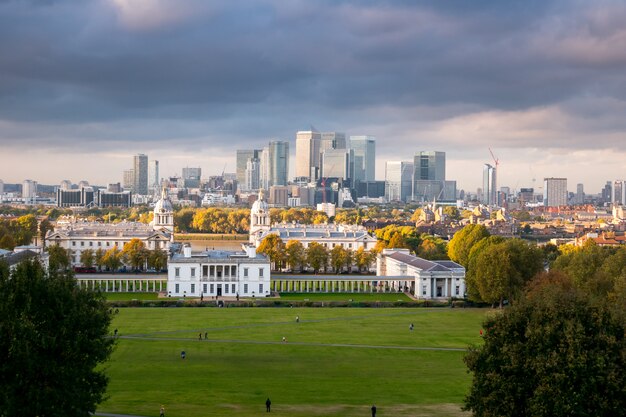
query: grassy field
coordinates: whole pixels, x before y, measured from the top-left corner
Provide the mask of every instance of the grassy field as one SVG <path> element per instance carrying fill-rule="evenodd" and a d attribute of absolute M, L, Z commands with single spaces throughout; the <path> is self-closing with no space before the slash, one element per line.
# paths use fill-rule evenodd
<path fill-rule="evenodd" d="M 378 406 L 378 416 L 461 416 L 460 406 L 470 381 L 462 360 L 466 346 L 479 342 L 480 324 L 489 310 L 459 309 L 374 309 L 276 308 L 122 308 L 114 320 L 120 339 L 107 370 L 110 380 L 107 401 L 100 406 L 99 412 L 148 416 L 157 415 L 160 404 L 166 405 L 166 416 L 251 416 L 264 411 L 265 398 L 272 398 L 272 414 L 282 416 L 367 416 L 373 402 Z M 179 356 L 182 350 L 188 355 L 183 361 Z M 415 330 L 409 331 L 409 323 L 414 323 Z"/>
<path fill-rule="evenodd" d="M 119 301 L 142 300 L 158 300 L 158 293 L 152 292 L 148 293 L 126 292 L 108 292 L 104 294 L 107 300 L 112 301 Z"/>

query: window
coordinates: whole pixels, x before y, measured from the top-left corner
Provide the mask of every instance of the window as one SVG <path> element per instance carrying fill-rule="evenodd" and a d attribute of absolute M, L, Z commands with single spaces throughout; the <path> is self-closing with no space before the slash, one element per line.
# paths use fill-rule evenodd
<path fill-rule="evenodd" d="M 72 241 L 72 246 L 76 246 L 76 242 L 74 241 Z"/>
<path fill-rule="evenodd" d="M 228 284 L 225 284 L 224 287 L 224 293 L 227 294 L 229 293 L 229 288 Z"/>
<path fill-rule="evenodd" d="M 214 284 L 210 284 L 210 293 L 213 294 L 214 292 Z"/>
<path fill-rule="evenodd" d="M 90 248 L 91 247 L 93 246 L 93 242 L 91 240 L 89 243 Z"/>
<path fill-rule="evenodd" d="M 84 241 L 79 242 L 82 244 L 79 246 L 84 247 Z"/>
<path fill-rule="evenodd" d="M 237 268 L 236 266 L 232 266 L 232 276 L 236 276 L 237 274 Z"/>
<path fill-rule="evenodd" d="M 237 285 L 233 284 L 231 286 L 231 293 L 236 293 L 236 286 Z"/>
<path fill-rule="evenodd" d="M 190 268 L 191 274 L 190 273 L 191 277 L 195 277 L 196 269 L 197 268 L 192 268 L 194 267 Z"/>
<path fill-rule="evenodd" d="M 191 292 L 192 294 L 195 293 L 195 284 L 191 284 Z"/>
<path fill-rule="evenodd" d="M 349 247 L 351 250 L 352 246 L 352 243 L 349 243 L 348 245 L 348 249 Z"/>
<path fill-rule="evenodd" d="M 243 274 L 246 279 L 248 276 L 248 268 L 243 268 Z"/>
<path fill-rule="evenodd" d="M 457 284 L 456 289 L 456 295 L 459 295 L 460 293 L 460 288 Z"/>
<path fill-rule="evenodd" d="M 203 265 L 202 268 L 202 275 L 203 277 L 207 277 L 208 275 L 208 267 L 207 265 Z"/>
<path fill-rule="evenodd" d="M 247 293 L 248 293 L 248 284 L 244 284 L 244 294 Z"/>
<path fill-rule="evenodd" d="M 422 293 L 423 295 L 427 295 L 427 286 L 425 285 L 423 285 L 423 289 Z"/>
<path fill-rule="evenodd" d="M 102 242 L 98 242 L 98 247 L 100 247 Z"/>
<path fill-rule="evenodd" d="M 176 278 L 180 277 L 180 269 L 181 268 L 177 267 L 173 270 L 175 270 L 175 276 Z"/>
<path fill-rule="evenodd" d="M 216 266 L 212 265 L 210 267 L 210 276 L 213 277 L 215 276 L 215 267 Z"/>
<path fill-rule="evenodd" d="M 180 292 L 179 288 L 179 284 L 175 284 L 175 293 L 179 294 L 178 293 Z"/>
<path fill-rule="evenodd" d="M 259 284 L 259 294 L 263 294 L 263 284 Z"/>
<path fill-rule="evenodd" d="M 107 248 L 108 247 L 110 246 L 110 242 L 107 241 L 106 244 Z"/>
<path fill-rule="evenodd" d="M 264 275 L 264 270 L 263 268 L 259 268 L 259 277 L 263 277 Z"/>
<path fill-rule="evenodd" d="M 206 293 L 207 291 L 207 284 L 203 284 L 203 293 Z"/>

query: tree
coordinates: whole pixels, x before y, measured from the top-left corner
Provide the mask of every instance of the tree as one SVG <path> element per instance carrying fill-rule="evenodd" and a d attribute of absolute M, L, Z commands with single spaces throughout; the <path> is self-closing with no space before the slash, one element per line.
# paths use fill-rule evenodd
<path fill-rule="evenodd" d="M 118 270 L 122 264 L 122 252 L 115 246 L 105 252 L 103 259 L 104 264 L 110 271 L 114 272 Z"/>
<path fill-rule="evenodd" d="M 335 273 L 340 273 L 346 261 L 347 256 L 346 251 L 341 245 L 336 245 L 330 252 L 330 263 Z"/>
<path fill-rule="evenodd" d="M 43 248 L 44 246 L 45 248 L 46 237 L 47 233 L 54 230 L 54 228 L 50 221 L 47 219 L 43 219 L 39 224 L 39 232 L 41 239 Z"/>
<path fill-rule="evenodd" d="M 111 318 L 110 310 L 101 294 L 78 287 L 71 273 L 46 272 L 40 263 L 35 260 L 21 262 L 9 276 L 8 269 L 0 267 L 0 354 L 3 359 L 0 364 L 0 409 L 3 416 L 44 417 L 86 417 L 95 412 L 97 406 L 104 398 L 108 380 L 102 365 L 110 357 L 115 341 L 108 335 Z"/>
<path fill-rule="evenodd" d="M 372 251 L 366 251 L 362 246 L 357 249 L 354 255 L 356 265 L 359 271 L 360 272 L 367 271 L 375 259 L 376 257 L 376 253 Z"/>
<path fill-rule="evenodd" d="M 567 276 L 552 272 L 532 282 L 528 290 L 518 303 L 498 314 L 487 319 L 484 324 L 484 345 L 471 347 L 464 360 L 474 377 L 463 407 L 477 417 L 570 416 L 624 416 L 626 408 L 624 389 L 626 385 L 626 341 L 624 337 L 624 320 L 611 311 L 608 303 L 596 303 Z"/>
<path fill-rule="evenodd" d="M 274 234 L 270 234 L 265 237 L 257 249 L 257 253 L 265 254 L 269 258 L 272 265 L 273 270 L 280 269 L 285 258 L 285 245 L 282 239 L 278 235 Z"/>
<path fill-rule="evenodd" d="M 167 263 L 168 256 L 166 252 L 159 248 L 149 251 L 148 258 L 148 265 L 153 268 L 157 271 L 159 271 L 166 267 Z"/>
<path fill-rule="evenodd" d="M 543 269 L 543 253 L 539 248 L 520 239 L 504 239 L 498 236 L 491 236 L 480 241 L 472 248 L 469 259 L 466 280 L 469 296 L 473 300 L 499 304 L 501 308 L 505 299 L 510 300 L 516 298 L 525 284 Z"/>
<path fill-rule="evenodd" d="M 0 249 L 10 250 L 12 251 L 16 245 L 15 241 L 11 235 L 10 234 L 6 234 L 0 238 Z"/>
<path fill-rule="evenodd" d="M 448 255 L 450 259 L 466 267 L 468 266 L 469 256 L 472 247 L 482 239 L 490 236 L 488 230 L 482 225 L 470 224 L 454 234 L 448 245 Z"/>
<path fill-rule="evenodd" d="M 103 248 L 98 248 L 95 252 L 94 257 L 94 261 L 99 270 L 103 270 L 101 269 L 106 266 L 105 263 L 105 256 L 106 252 Z"/>
<path fill-rule="evenodd" d="M 19 217 L 16 221 L 15 234 L 15 238 L 17 245 L 26 245 L 32 242 L 33 237 L 35 237 L 38 231 L 38 223 L 36 218 L 34 214 L 29 214 Z"/>
<path fill-rule="evenodd" d="M 328 263 L 328 252 L 327 248 L 323 245 L 317 242 L 311 242 L 308 247 L 306 256 L 308 264 L 313 268 L 316 274 L 322 268 L 325 270 Z"/>
<path fill-rule="evenodd" d="M 127 263 L 135 270 L 142 269 L 144 264 L 147 260 L 148 254 L 143 242 L 137 238 L 133 238 L 123 246 L 123 251 L 122 249 L 123 256 Z"/>
<path fill-rule="evenodd" d="M 83 251 L 82 251 L 80 256 L 80 260 L 81 264 L 85 267 L 90 268 L 93 266 L 94 262 L 94 251 L 91 249 L 87 249 Z"/>
<path fill-rule="evenodd" d="M 47 247 L 49 257 L 49 267 L 50 271 L 68 270 L 71 264 L 70 251 L 56 244 Z"/>
<path fill-rule="evenodd" d="M 299 240 L 291 240 L 287 242 L 285 251 L 286 255 L 286 261 L 289 266 L 292 270 L 301 270 L 303 265 L 306 260 L 306 252 L 304 247 Z"/>

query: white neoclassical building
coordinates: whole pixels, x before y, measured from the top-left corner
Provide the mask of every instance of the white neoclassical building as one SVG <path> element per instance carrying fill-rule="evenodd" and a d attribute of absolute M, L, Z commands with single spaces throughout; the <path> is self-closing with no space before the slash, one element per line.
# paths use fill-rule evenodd
<path fill-rule="evenodd" d="M 250 243 L 258 247 L 264 238 L 271 234 L 277 235 L 286 243 L 291 240 L 299 240 L 306 249 L 311 242 L 317 242 L 331 249 L 336 246 L 342 246 L 346 249 L 356 250 L 362 247 L 366 250 L 374 249 L 377 239 L 369 234 L 364 227 L 353 225 L 339 225 L 331 224 L 309 225 L 283 223 L 271 225 L 269 208 L 262 190 L 259 195 L 259 199 L 255 201 L 251 209 L 250 230 Z"/>
<path fill-rule="evenodd" d="M 433 261 L 424 259 L 410 254 L 408 249 L 385 249 L 377 258 L 377 276 L 409 276 L 415 278 L 411 285 L 410 291 L 417 299 L 444 299 L 454 297 L 464 298 L 466 292 L 465 281 L 465 268 L 457 263 L 447 260 Z"/>
<path fill-rule="evenodd" d="M 72 266 L 80 265 L 80 258 L 82 251 L 90 249 L 95 251 L 99 249 L 108 250 L 116 247 L 121 250 L 126 243 L 136 238 L 144 242 L 144 246 L 149 250 L 160 249 L 167 251 L 173 239 L 174 225 L 173 206 L 164 189 L 161 198 L 157 202 L 153 210 L 154 218 L 151 224 L 136 222 L 105 223 L 81 220 L 71 217 L 59 220 L 55 226 L 54 231 L 50 231 L 46 236 L 46 246 L 58 245 L 71 251 Z"/>
<path fill-rule="evenodd" d="M 217 296 L 230 297 L 266 297 L 270 295 L 270 261 L 263 255 L 257 254 L 254 246 L 247 244 L 242 252 L 214 250 L 192 253 L 191 247 L 184 245 L 181 250 L 170 257 L 168 265 L 168 272 L 167 295 L 173 297 L 213 297 Z"/>

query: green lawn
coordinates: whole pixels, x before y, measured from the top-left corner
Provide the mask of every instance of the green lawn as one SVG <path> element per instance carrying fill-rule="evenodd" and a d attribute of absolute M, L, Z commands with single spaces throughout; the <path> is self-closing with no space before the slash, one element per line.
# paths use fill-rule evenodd
<path fill-rule="evenodd" d="M 107 292 L 103 294 L 105 294 L 107 301 L 119 301 L 142 300 L 158 300 L 158 293 L 154 292 L 147 293 L 127 292 Z"/>
<path fill-rule="evenodd" d="M 470 380 L 462 360 L 464 352 L 445 348 L 463 349 L 472 343 L 479 343 L 480 324 L 489 310 L 453 309 L 247 308 L 121 308 L 113 323 L 121 337 L 107 369 L 110 380 L 107 401 L 99 407 L 100 412 L 148 416 L 157 415 L 160 404 L 166 405 L 166 416 L 251 416 L 264 411 L 264 401 L 269 396 L 272 400 L 272 414 L 282 416 L 367 416 L 372 403 L 377 405 L 380 416 L 461 416 L 460 406 Z M 180 358 L 181 349 L 188 353 L 185 361 Z M 409 331 L 409 323 L 414 323 L 415 330 Z M 197 340 L 200 332 L 204 340 Z"/>
<path fill-rule="evenodd" d="M 368 301 L 372 302 L 379 301 L 393 302 L 398 301 L 408 302 L 412 301 L 409 297 L 402 293 L 284 293 L 280 295 L 280 300 L 293 301 L 303 301 L 307 300 L 312 301 L 347 301 L 351 300 L 357 302 L 364 301 Z"/>

